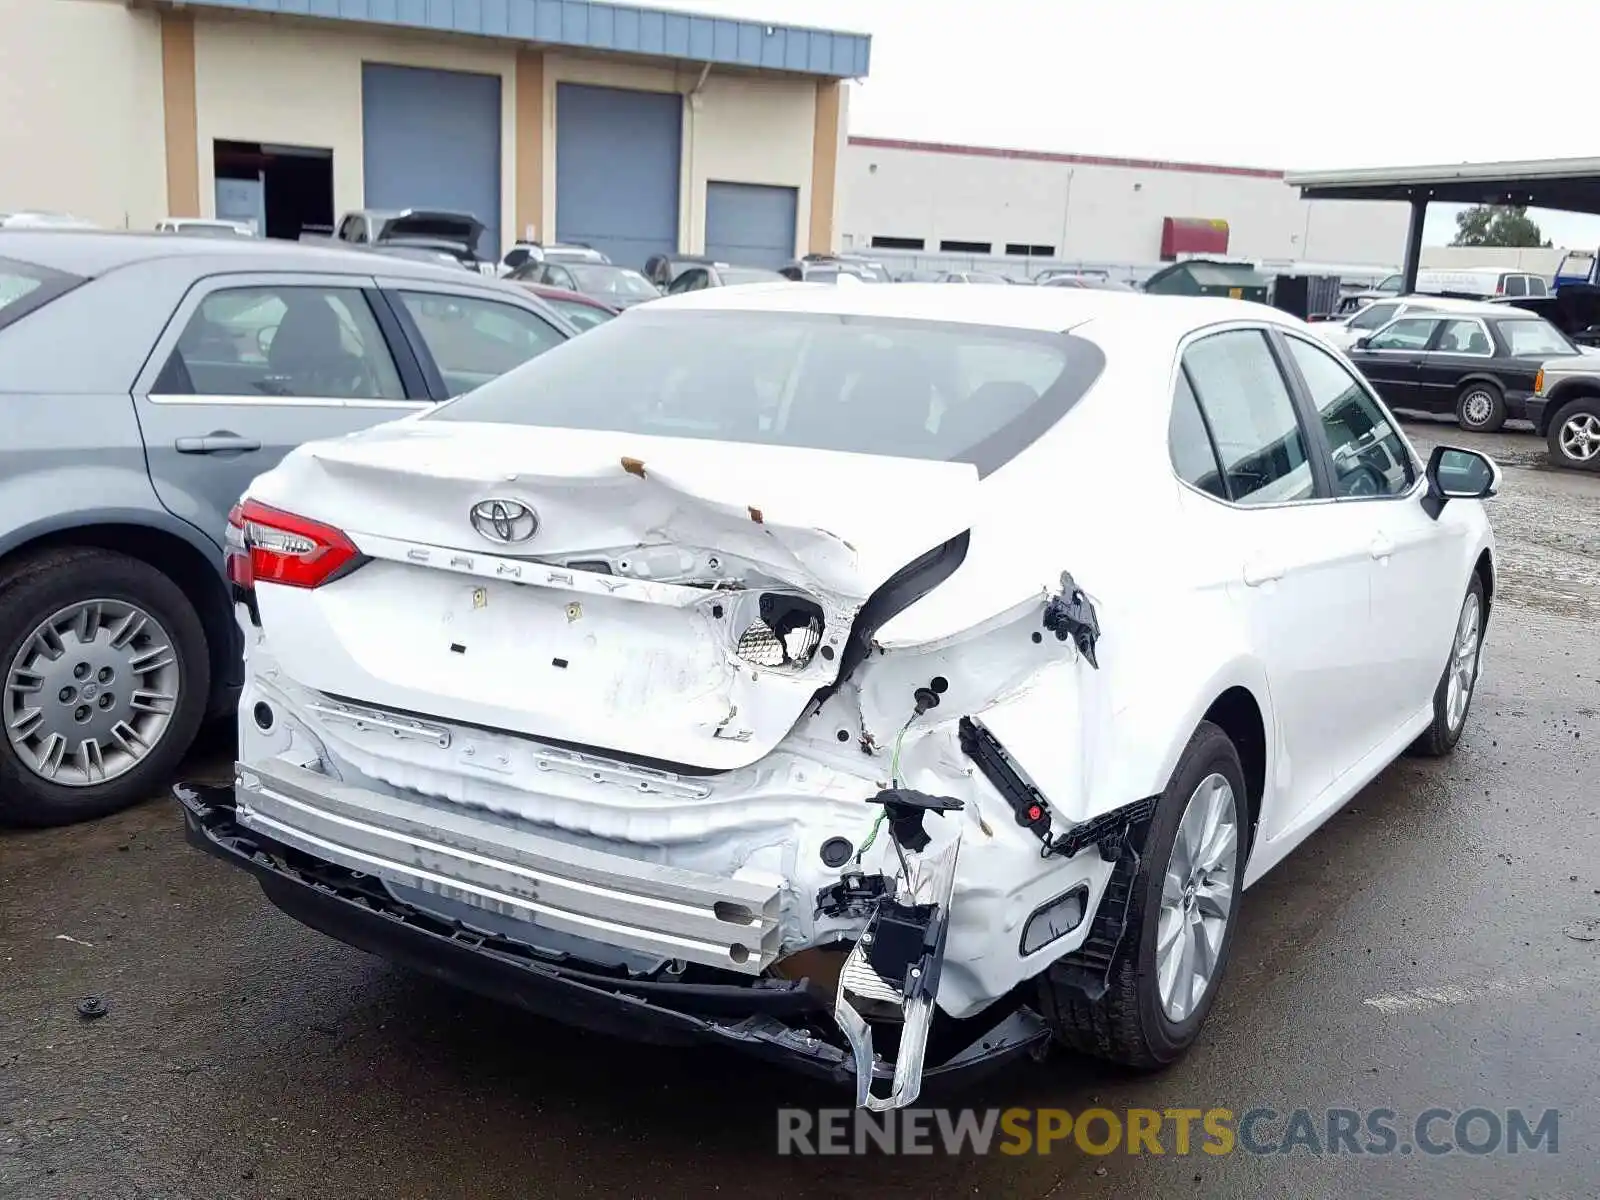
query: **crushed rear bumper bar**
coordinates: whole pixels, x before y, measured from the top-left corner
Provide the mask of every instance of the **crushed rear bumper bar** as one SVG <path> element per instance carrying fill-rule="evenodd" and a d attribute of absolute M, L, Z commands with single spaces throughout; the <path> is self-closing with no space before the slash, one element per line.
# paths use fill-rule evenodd
<path fill-rule="evenodd" d="M 855 1086 L 856 1071 L 850 1050 L 828 1039 L 833 1028 L 829 1000 L 804 980 L 738 979 L 733 982 L 688 983 L 624 977 L 603 967 L 551 959 L 520 943 L 447 922 L 397 900 L 368 875 L 320 859 L 239 823 L 233 787 L 179 784 L 173 791 L 183 810 L 189 843 L 254 875 L 269 900 L 287 915 L 337 940 L 454 985 L 564 1023 L 636 1041 L 661 1044 L 719 1043 L 830 1081 Z M 989 1029 L 976 1029 L 974 1039 L 922 1073 L 926 1081 L 943 1085 L 974 1076 L 1042 1046 L 1050 1032 L 1043 1019 L 1027 1007 L 1015 1007 Z M 893 1068 L 879 1062 L 874 1077 L 892 1078 Z"/>

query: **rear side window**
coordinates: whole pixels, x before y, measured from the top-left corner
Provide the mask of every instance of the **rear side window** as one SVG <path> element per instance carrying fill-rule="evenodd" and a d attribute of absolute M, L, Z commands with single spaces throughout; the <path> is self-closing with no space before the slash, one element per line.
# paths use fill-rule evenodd
<path fill-rule="evenodd" d="M 1195 396 L 1185 374 L 1180 372 L 1175 390 L 1172 412 L 1169 425 L 1169 448 L 1174 469 L 1182 480 L 1219 499 L 1228 499 L 1214 445 Z"/>
<path fill-rule="evenodd" d="M 1498 328 L 1511 356 L 1553 356 L 1577 354 L 1577 349 L 1555 327 L 1544 321 L 1536 320 L 1508 320 L 1500 322 Z"/>
<path fill-rule="evenodd" d="M 516 306 L 470 297 L 404 290 L 401 297 L 439 371 L 449 395 L 459 395 L 517 367 L 565 341 L 565 335 L 534 314 Z"/>
<path fill-rule="evenodd" d="M 24 316 L 84 282 L 83 278 L 16 260 L 0 258 L 0 330 L 15 322 Z"/>
<path fill-rule="evenodd" d="M 435 411 L 433 419 L 581 428 L 972 463 L 985 475 L 1017 455 L 1053 425 L 1091 387 L 1103 368 L 1104 355 L 1093 343 L 1068 335 L 956 324 L 818 314 L 663 311 L 638 308 Z"/>

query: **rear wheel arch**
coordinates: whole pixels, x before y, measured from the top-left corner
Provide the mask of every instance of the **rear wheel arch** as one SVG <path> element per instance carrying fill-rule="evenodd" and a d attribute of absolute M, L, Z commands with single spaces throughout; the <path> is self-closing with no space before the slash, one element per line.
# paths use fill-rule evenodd
<path fill-rule="evenodd" d="M 1203 720 L 1217 726 L 1228 736 L 1239 756 L 1245 779 L 1249 820 L 1249 836 L 1252 844 L 1259 822 L 1267 775 L 1268 745 L 1265 720 L 1261 706 L 1252 692 L 1244 686 L 1232 686 L 1217 697 L 1206 711 Z"/>
<path fill-rule="evenodd" d="M 0 581 L 27 569 L 30 562 L 51 551 L 68 548 L 101 549 L 136 559 L 157 570 L 177 585 L 194 608 L 205 634 L 211 679 L 208 709 L 213 712 L 229 692 L 229 685 L 238 675 L 230 598 L 216 565 L 196 546 L 177 533 L 132 522 L 102 522 L 56 529 L 23 542 L 0 556 Z"/>

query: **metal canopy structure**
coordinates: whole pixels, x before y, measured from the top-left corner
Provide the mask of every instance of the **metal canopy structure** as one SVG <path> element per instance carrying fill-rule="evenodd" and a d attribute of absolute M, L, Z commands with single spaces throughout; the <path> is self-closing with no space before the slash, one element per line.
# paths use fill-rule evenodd
<path fill-rule="evenodd" d="M 1422 230 L 1429 201 L 1465 204 L 1517 205 L 1600 215 L 1600 158 L 1582 158 L 1408 167 L 1296 172 L 1285 173 L 1285 182 L 1299 189 L 1302 199 L 1374 200 L 1409 203 L 1412 208 L 1403 275 L 1403 292 L 1414 291 L 1420 262 Z"/>

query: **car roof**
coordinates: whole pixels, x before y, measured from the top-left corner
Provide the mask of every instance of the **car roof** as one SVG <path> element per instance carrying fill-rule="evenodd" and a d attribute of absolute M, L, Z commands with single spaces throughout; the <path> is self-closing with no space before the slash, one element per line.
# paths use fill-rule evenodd
<path fill-rule="evenodd" d="M 219 239 L 208 237 L 187 237 L 180 233 L 66 230 L 61 229 L 0 229 L 0 258 L 12 258 L 57 271 L 91 278 L 134 263 L 163 259 L 206 260 L 206 270 L 216 270 L 219 262 L 234 270 L 336 270 L 459 283 L 464 272 L 397 255 L 264 238 Z"/>
<path fill-rule="evenodd" d="M 1483 315 L 1491 315 L 1502 311 L 1501 306 L 1494 305 L 1487 301 L 1464 299 L 1420 293 L 1414 293 L 1401 296 L 1394 296 L 1377 303 L 1393 303 L 1431 308 L 1439 312 L 1454 312 Z"/>
<path fill-rule="evenodd" d="M 1294 328 L 1303 325 L 1296 318 L 1268 306 L 1221 298 L 1178 296 L 1072 288 L 1033 288 L 1004 284 L 978 284 L 956 289 L 936 283 L 905 283 L 890 287 L 850 287 L 786 281 L 682 293 L 650 301 L 649 311 L 707 310 L 896 318 L 1059 332 L 1093 321 L 1139 324 L 1174 336 L 1211 324 L 1243 319 Z"/>

